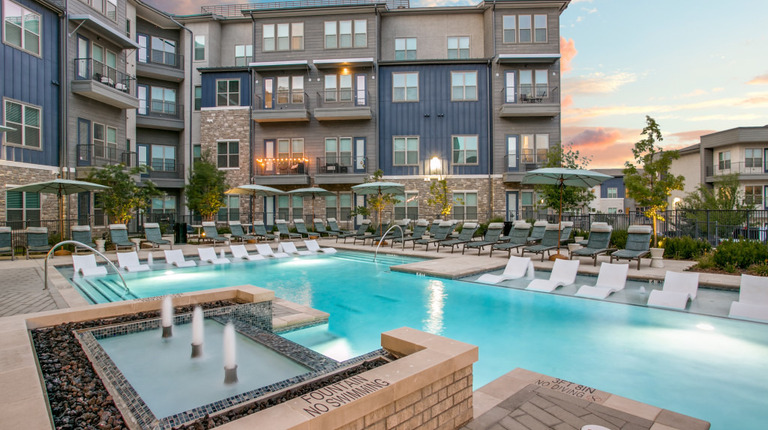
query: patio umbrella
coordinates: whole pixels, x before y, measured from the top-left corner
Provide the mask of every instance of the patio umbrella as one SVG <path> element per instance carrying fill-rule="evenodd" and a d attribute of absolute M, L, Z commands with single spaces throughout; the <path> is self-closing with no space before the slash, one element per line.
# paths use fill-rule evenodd
<path fill-rule="evenodd" d="M 363 195 L 378 195 L 379 199 L 383 194 L 405 194 L 405 187 L 403 184 L 377 181 L 378 182 L 373 182 L 365 183 L 353 186 L 352 189 L 356 194 Z M 379 207 L 378 216 L 379 223 L 381 224 L 381 207 Z M 384 227 L 380 225 L 380 234 L 384 234 L 381 230 Z"/>
<path fill-rule="evenodd" d="M 315 198 L 318 197 L 334 196 L 336 193 L 317 187 L 311 187 L 309 188 L 302 188 L 289 191 L 288 190 L 288 194 L 290 194 L 302 197 L 311 196 L 312 198 L 312 208 L 313 220 L 315 217 Z"/>
<path fill-rule="evenodd" d="M 248 195 L 252 198 L 259 196 L 264 197 L 268 197 L 276 195 L 284 194 L 286 193 L 278 189 L 266 186 L 255 184 L 245 184 L 233 188 L 225 192 L 225 194 L 229 194 Z M 255 215 L 252 213 L 252 222 Z M 255 205 L 252 206 L 255 208 Z"/>
<path fill-rule="evenodd" d="M 82 192 L 99 191 L 109 189 L 110 187 L 103 185 L 89 182 L 63 179 L 55 179 L 55 180 L 30 184 L 9 189 L 10 191 L 23 192 L 33 192 L 51 194 L 56 194 L 58 198 L 59 212 L 59 231 L 61 235 L 63 241 L 65 237 L 64 226 L 64 212 L 63 196 Z"/>
<path fill-rule="evenodd" d="M 526 173 L 522 180 L 522 184 L 557 185 L 560 187 L 560 207 L 558 213 L 558 221 L 559 227 L 557 254 L 551 258 L 564 258 L 559 254 L 560 246 L 560 237 L 562 217 L 562 202 L 563 190 L 565 186 L 573 186 L 587 188 L 598 185 L 611 178 L 611 176 L 588 170 L 561 168 L 541 168 Z"/>

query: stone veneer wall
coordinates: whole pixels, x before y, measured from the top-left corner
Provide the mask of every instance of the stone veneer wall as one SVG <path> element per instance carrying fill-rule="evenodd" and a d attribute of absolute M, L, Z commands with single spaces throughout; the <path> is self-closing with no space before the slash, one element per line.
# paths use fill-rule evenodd
<path fill-rule="evenodd" d="M 17 186 L 40 182 L 48 181 L 56 179 L 56 175 L 59 171 L 58 167 L 47 166 L 43 166 L 32 164 L 11 162 L 0 160 L 0 194 L 0 220 L 5 221 L 7 216 L 6 207 L 7 198 L 6 197 L 7 186 Z M 41 194 L 41 220 L 54 220 L 58 219 L 58 204 L 56 194 Z M 77 213 L 77 195 L 73 195 L 69 197 L 70 217 L 76 217 Z"/>

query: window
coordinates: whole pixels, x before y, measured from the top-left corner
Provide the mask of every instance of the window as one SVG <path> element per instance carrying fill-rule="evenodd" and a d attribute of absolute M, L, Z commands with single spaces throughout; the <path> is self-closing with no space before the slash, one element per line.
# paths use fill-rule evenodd
<path fill-rule="evenodd" d="M 756 186 L 745 186 L 745 194 L 744 201 L 746 204 L 755 205 L 759 208 L 762 208 L 763 202 L 763 188 L 760 184 Z"/>
<path fill-rule="evenodd" d="M 252 51 L 253 45 L 235 45 L 235 66 L 247 66 L 249 61 L 252 57 L 253 52 Z"/>
<path fill-rule="evenodd" d="M 352 137 L 342 137 L 340 138 L 330 137 L 325 139 L 325 165 L 328 173 L 340 173 L 335 165 L 346 166 L 352 166 Z"/>
<path fill-rule="evenodd" d="M 176 111 L 176 90 L 174 89 L 159 87 L 151 87 L 151 111 L 157 113 L 175 115 Z"/>
<path fill-rule="evenodd" d="M 275 38 L 275 24 L 264 24 L 262 28 L 263 32 L 263 42 L 262 47 L 263 51 L 276 51 Z"/>
<path fill-rule="evenodd" d="M 198 85 L 194 87 L 194 110 L 196 111 L 200 111 L 202 102 L 202 87 Z"/>
<path fill-rule="evenodd" d="M 217 80 L 217 95 L 216 106 L 239 106 L 240 102 L 240 92 L 239 79 L 234 79 L 230 80 Z"/>
<path fill-rule="evenodd" d="M 303 219 L 303 204 L 304 196 L 292 196 L 292 219 Z"/>
<path fill-rule="evenodd" d="M 279 51 L 285 51 L 289 50 L 290 46 L 290 26 L 288 23 L 276 24 L 277 32 L 277 42 L 276 49 Z"/>
<path fill-rule="evenodd" d="M 454 207 L 453 205 L 454 219 L 465 220 L 477 220 L 477 192 L 468 192 L 458 191 L 460 192 L 453 191 L 453 199 Z"/>
<path fill-rule="evenodd" d="M 354 20 L 354 48 L 365 48 L 367 45 L 367 20 Z"/>
<path fill-rule="evenodd" d="M 523 191 L 521 194 L 521 206 L 523 209 L 528 208 L 532 208 L 534 203 L 534 193 L 529 191 Z"/>
<path fill-rule="evenodd" d="M 419 101 L 419 91 L 418 72 L 408 72 L 406 73 L 392 73 L 393 89 L 393 101 L 397 102 L 400 101 Z"/>
<path fill-rule="evenodd" d="M 518 17 L 519 35 L 519 43 L 531 43 L 532 31 L 531 26 L 532 24 L 530 15 L 521 15 Z"/>
<path fill-rule="evenodd" d="M 618 198 L 618 189 L 615 187 L 608 187 L 607 190 L 607 198 Z"/>
<path fill-rule="evenodd" d="M 477 72 L 451 72 L 451 101 L 472 101 L 477 100 Z"/>
<path fill-rule="evenodd" d="M 277 104 L 304 104 L 304 76 L 282 76 L 277 78 Z"/>
<path fill-rule="evenodd" d="M 194 39 L 194 61 L 201 61 L 205 60 L 205 35 L 197 35 Z"/>
<path fill-rule="evenodd" d="M 32 149 L 41 149 L 41 108 L 5 99 L 5 125 L 14 129 L 13 131 L 5 132 L 5 143 L 11 145 L 16 145 L 26 147 Z"/>
<path fill-rule="evenodd" d="M 516 89 L 516 71 L 506 71 L 505 74 L 505 103 L 516 103 L 516 96 L 517 98 Z"/>
<path fill-rule="evenodd" d="M 346 220 L 350 219 L 352 210 L 352 194 L 348 193 L 341 193 L 339 196 L 339 220 Z"/>
<path fill-rule="evenodd" d="M 547 15 L 534 15 L 534 42 L 539 43 L 543 43 L 547 42 Z"/>
<path fill-rule="evenodd" d="M 40 226 L 40 221 L 41 205 L 39 193 L 22 192 L 6 191 L 6 224 L 15 229 L 22 229 L 31 226 Z"/>
<path fill-rule="evenodd" d="M 393 137 L 393 144 L 394 156 L 393 165 L 397 166 L 414 165 L 418 165 L 419 149 L 419 137 Z"/>
<path fill-rule="evenodd" d="M 517 154 L 518 150 L 518 136 L 511 135 L 513 136 L 507 136 L 507 164 L 507 168 L 511 170 L 516 170 L 518 166 L 518 158 Z"/>
<path fill-rule="evenodd" d="M 762 159 L 763 150 L 760 148 L 746 148 L 745 151 L 745 168 L 763 168 L 763 163 Z"/>
<path fill-rule="evenodd" d="M 470 37 L 448 37 L 448 59 L 466 59 L 470 58 L 470 54 L 469 50 L 470 46 Z"/>
<path fill-rule="evenodd" d="M 503 43 L 516 43 L 517 30 L 516 25 L 517 18 L 516 15 L 506 15 L 502 17 L 503 33 Z"/>
<path fill-rule="evenodd" d="M 453 163 L 456 164 L 478 164 L 478 136 L 453 136 L 452 141 Z"/>
<path fill-rule="evenodd" d="M 106 130 L 107 131 L 106 136 L 106 142 L 107 158 L 110 160 L 117 160 L 117 129 L 113 127 L 107 127 Z"/>
<path fill-rule="evenodd" d="M 217 220 L 222 222 L 227 221 L 240 221 L 240 197 L 236 195 L 225 195 L 225 206 L 219 209 L 217 216 Z"/>
<path fill-rule="evenodd" d="M 290 200 L 288 195 L 281 195 L 277 197 L 277 219 L 285 220 L 289 220 L 289 204 Z"/>
<path fill-rule="evenodd" d="M 304 27 L 303 23 L 291 23 L 291 50 L 304 50 Z"/>
<path fill-rule="evenodd" d="M 520 160 L 524 163 L 542 163 L 546 161 L 547 152 L 549 148 L 549 134 L 539 134 L 535 135 L 531 134 L 523 134 L 521 137 L 521 149 Z"/>
<path fill-rule="evenodd" d="M 609 207 L 608 209 L 607 207 L 607 213 L 610 214 L 617 214 L 618 212 L 618 208 L 613 207 Z"/>
<path fill-rule="evenodd" d="M 174 146 L 158 145 L 153 145 L 151 149 L 151 166 L 154 171 L 159 171 L 176 172 L 176 162 L 175 155 L 176 149 Z"/>
<path fill-rule="evenodd" d="M 152 198 L 151 205 L 151 213 L 158 214 L 176 214 L 176 196 L 164 196 L 162 197 Z"/>
<path fill-rule="evenodd" d="M 4 24 L 3 35 L 4 42 L 16 48 L 26 51 L 35 55 L 39 55 L 41 51 L 41 16 L 9 0 L 4 0 L 3 5 L 4 15 L 3 20 Z"/>
<path fill-rule="evenodd" d="M 148 63 L 148 44 L 149 36 L 142 34 L 137 34 L 137 42 L 139 46 L 138 51 L 138 61 L 142 63 Z"/>
<path fill-rule="evenodd" d="M 280 23 L 276 24 L 265 24 L 262 26 L 263 34 L 263 51 L 276 51 L 303 50 L 304 32 L 304 27 L 303 23 Z"/>
<path fill-rule="evenodd" d="M 534 94 L 536 98 L 546 98 L 548 91 L 548 70 L 534 70 L 535 93 Z"/>
<path fill-rule="evenodd" d="M 352 91 L 352 75 L 325 75 L 325 102 L 352 101 L 353 92 Z"/>
<path fill-rule="evenodd" d="M 197 162 L 202 160 L 202 148 L 200 144 L 192 144 L 192 149 L 193 163 Z"/>
<path fill-rule="evenodd" d="M 416 60 L 417 38 L 395 38 L 395 60 Z"/>
<path fill-rule="evenodd" d="M 348 48 L 365 48 L 367 45 L 367 20 L 345 20 L 343 21 L 327 21 L 324 23 L 325 49 Z"/>
<path fill-rule="evenodd" d="M 137 85 L 137 97 L 139 100 L 139 107 L 137 110 L 137 114 L 142 115 L 148 115 L 148 85 Z"/>
<path fill-rule="evenodd" d="M 173 66 L 177 66 L 177 59 L 176 50 L 177 42 L 173 40 L 170 40 L 154 36 L 152 36 L 151 41 L 152 45 L 151 58 L 151 62 Z"/>
<path fill-rule="evenodd" d="M 729 170 L 731 167 L 731 156 L 730 151 L 725 151 L 723 152 L 719 152 L 718 155 L 718 164 L 719 170 Z"/>
<path fill-rule="evenodd" d="M 544 98 L 548 97 L 548 69 L 538 69 L 536 70 L 519 70 L 520 82 L 519 88 L 520 94 L 520 98 L 522 102 L 537 102 Z"/>
<path fill-rule="evenodd" d="M 217 144 L 217 164 L 218 168 L 239 168 L 239 141 L 219 141 Z"/>
<path fill-rule="evenodd" d="M 419 207 L 418 192 L 406 192 L 404 196 L 397 196 L 398 201 L 394 206 L 394 216 L 396 220 L 399 220 L 407 218 L 413 220 L 419 219 L 418 218 Z"/>
<path fill-rule="evenodd" d="M 113 21 L 117 22 L 117 0 L 106 0 L 105 5 L 105 9 L 104 14 Z"/>
<path fill-rule="evenodd" d="M 331 218 L 337 218 L 337 197 L 334 195 L 330 195 L 325 197 L 326 213 L 326 219 Z"/>

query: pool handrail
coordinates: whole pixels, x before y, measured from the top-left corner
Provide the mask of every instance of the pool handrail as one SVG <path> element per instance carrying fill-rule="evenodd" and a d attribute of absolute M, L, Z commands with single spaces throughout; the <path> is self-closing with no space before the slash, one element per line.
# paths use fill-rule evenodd
<path fill-rule="evenodd" d="M 124 278 L 114 263 L 101 253 L 92 247 L 84 243 L 73 240 L 66 240 L 60 242 L 53 246 L 47 254 L 44 263 L 44 290 L 48 289 L 48 260 L 51 254 L 60 246 L 66 244 L 73 244 L 73 245 L 86 248 L 103 258 L 109 266 L 111 266 L 119 276 L 123 284 L 124 290 L 124 294 L 120 298 L 124 298 L 126 294 L 131 293 Z"/>
<path fill-rule="evenodd" d="M 377 245 L 374 255 L 373 261 L 375 262 L 379 248 L 384 241 L 384 239 L 391 230 L 396 227 L 400 229 L 401 237 L 404 237 L 404 232 L 401 226 L 397 224 L 393 224 L 393 225 L 389 227 L 386 231 L 381 237 Z M 405 241 L 403 241 L 403 243 L 403 248 L 402 248 L 404 251 Z"/>

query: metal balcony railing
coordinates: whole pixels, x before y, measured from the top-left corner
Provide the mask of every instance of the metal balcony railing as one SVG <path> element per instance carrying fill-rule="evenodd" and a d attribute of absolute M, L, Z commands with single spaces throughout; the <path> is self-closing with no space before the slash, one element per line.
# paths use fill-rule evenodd
<path fill-rule="evenodd" d="M 340 174 L 367 173 L 367 157 L 363 156 L 356 157 L 348 154 L 320 157 L 316 157 L 316 174 Z"/>
<path fill-rule="evenodd" d="M 290 175 L 308 176 L 310 171 L 310 166 L 309 159 L 304 157 L 294 157 L 290 158 L 259 158 L 254 166 L 255 176 Z"/>
<path fill-rule="evenodd" d="M 135 95 L 135 77 L 124 73 L 91 58 L 74 58 L 75 74 L 75 80 L 91 80 L 121 91 L 128 94 Z"/>
<path fill-rule="evenodd" d="M 149 165 L 150 169 L 149 174 L 150 178 L 154 173 L 175 173 L 184 172 L 183 164 L 174 159 L 152 159 Z"/>
<path fill-rule="evenodd" d="M 270 97 L 261 95 L 254 95 L 255 103 L 254 110 L 269 110 L 292 109 L 309 109 L 309 99 L 306 93 L 299 91 L 278 91 Z"/>
<path fill-rule="evenodd" d="M 159 50 L 152 49 L 148 57 L 146 62 L 152 64 L 170 67 L 175 68 L 181 68 L 183 64 L 183 55 L 181 54 Z"/>
<path fill-rule="evenodd" d="M 135 153 L 119 149 L 116 146 L 104 144 L 78 144 L 76 148 L 77 154 L 77 166 L 100 166 L 123 163 L 127 166 L 135 166 Z"/>
<path fill-rule="evenodd" d="M 706 176 L 711 176 L 733 174 L 755 175 L 762 174 L 768 174 L 768 166 L 764 166 L 763 159 L 752 159 L 751 161 L 743 162 L 731 162 L 730 160 L 718 163 L 712 166 L 706 166 Z"/>
<path fill-rule="evenodd" d="M 319 108 L 328 107 L 352 107 L 359 106 L 361 107 L 368 106 L 370 98 L 369 92 L 364 90 L 359 90 L 361 91 L 350 89 L 331 89 L 322 91 L 317 93 L 317 105 Z"/>
<path fill-rule="evenodd" d="M 542 149 L 537 152 L 534 150 L 524 150 L 515 155 L 508 154 L 504 156 L 504 170 L 508 172 L 526 172 L 543 167 L 543 165 L 546 161 L 547 150 Z"/>
<path fill-rule="evenodd" d="M 148 106 L 146 101 L 140 99 L 140 106 L 137 110 L 138 115 L 148 117 L 153 117 L 173 119 L 183 119 L 184 105 L 181 103 L 176 103 L 153 100 L 149 101 Z"/>
<path fill-rule="evenodd" d="M 409 0 L 296 0 L 292 1 L 255 3 L 216 5 L 201 6 L 201 14 L 213 13 L 212 14 L 228 17 L 242 17 L 242 10 L 301 8 L 331 6 L 359 5 L 382 4 L 386 4 L 388 9 L 396 9 L 409 8 Z"/>
<path fill-rule="evenodd" d="M 560 97 L 558 87 L 552 87 L 545 85 L 530 85 L 524 84 L 517 87 L 509 87 L 501 89 L 502 101 L 503 104 L 528 103 L 551 103 L 560 104 Z"/>

